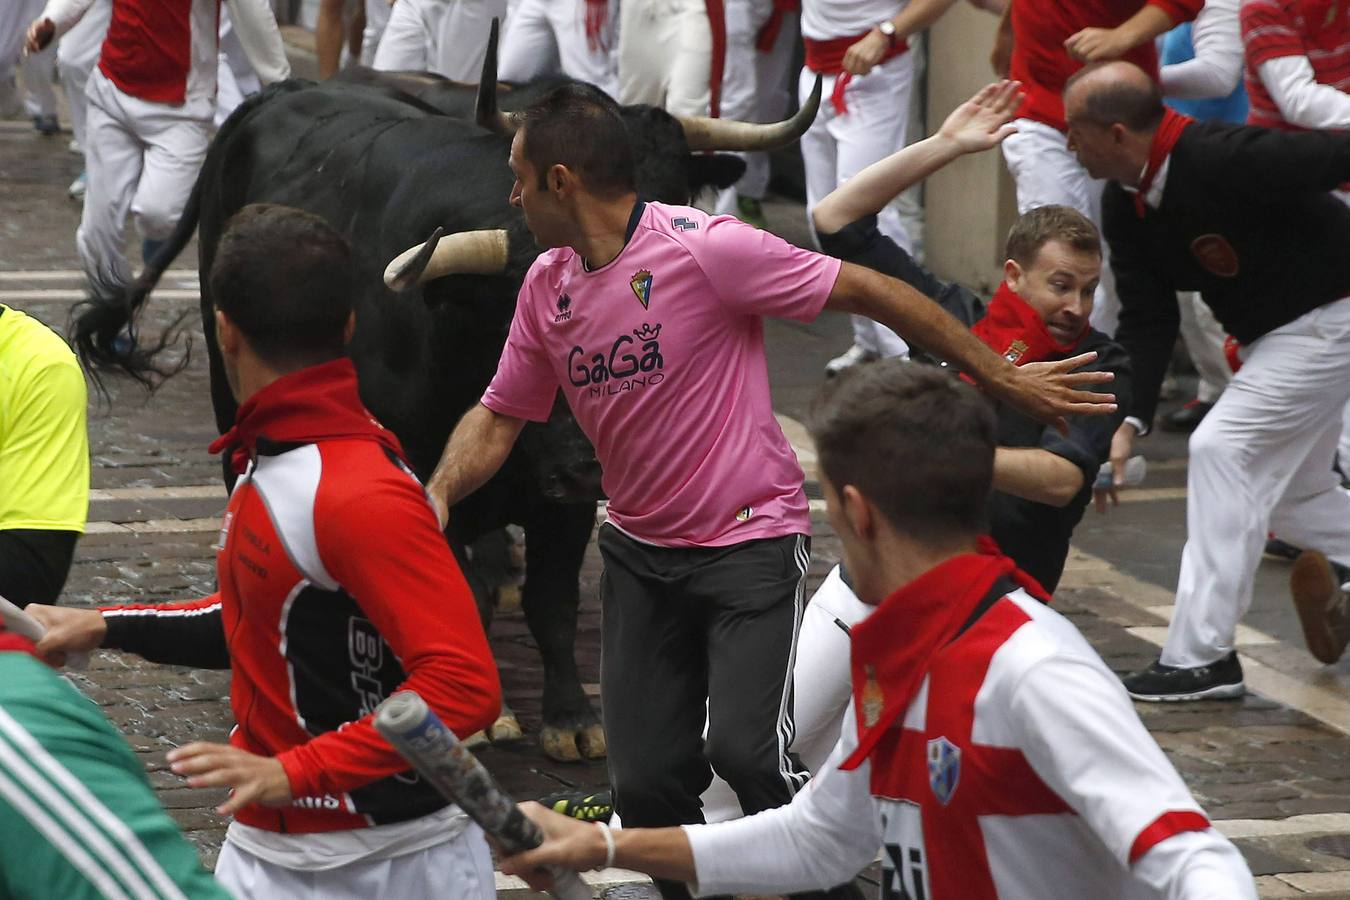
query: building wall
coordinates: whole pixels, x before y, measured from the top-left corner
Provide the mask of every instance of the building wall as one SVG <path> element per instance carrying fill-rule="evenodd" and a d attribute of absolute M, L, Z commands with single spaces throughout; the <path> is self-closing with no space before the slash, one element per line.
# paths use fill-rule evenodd
<path fill-rule="evenodd" d="M 927 179 L 925 195 L 926 234 L 925 247 L 927 264 L 937 275 L 991 295 L 1000 277 L 1006 233 L 1016 215 L 1015 189 L 999 150 L 961 158 Z M 948 113 L 995 77 L 988 62 L 998 18 L 963 1 L 953 6 L 930 30 L 928 70 L 928 131 L 935 134 Z"/>

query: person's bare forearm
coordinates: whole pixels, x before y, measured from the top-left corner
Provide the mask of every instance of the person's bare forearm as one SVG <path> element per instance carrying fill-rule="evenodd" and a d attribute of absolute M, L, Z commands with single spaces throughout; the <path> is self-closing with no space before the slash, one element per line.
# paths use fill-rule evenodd
<path fill-rule="evenodd" d="M 615 867 L 648 873 L 654 877 L 693 884 L 697 875 L 693 856 L 689 841 L 681 827 L 666 827 L 662 828 L 616 829 L 612 833 L 615 840 Z"/>
<path fill-rule="evenodd" d="M 1147 4 L 1125 22 L 1118 26 L 1118 30 L 1131 49 L 1155 38 L 1173 28 L 1175 24 L 1167 12 L 1155 5 Z"/>
<path fill-rule="evenodd" d="M 899 194 L 962 155 L 961 148 L 939 133 L 915 143 L 867 167 L 835 189 L 812 210 L 812 222 L 817 231 L 826 234 L 834 233 L 861 217 L 877 213 Z"/>
<path fill-rule="evenodd" d="M 452 433 L 435 471 L 427 484 L 427 492 L 444 502 L 446 507 L 451 507 L 485 483 L 504 463 L 524 424 L 524 420 L 496 413 L 479 402 L 464 415 Z"/>
<path fill-rule="evenodd" d="M 998 447 L 995 454 L 993 488 L 1020 498 L 1056 507 L 1066 506 L 1083 487 L 1083 475 L 1081 469 L 1068 460 L 1042 448 L 1018 448 Z"/>
<path fill-rule="evenodd" d="M 337 72 L 339 65 L 344 36 L 342 8 L 341 0 L 321 0 L 315 27 L 315 48 L 318 64 L 319 80 L 325 80 Z"/>
<path fill-rule="evenodd" d="M 917 345 L 930 354 L 950 362 L 981 385 L 995 390 L 1015 373 L 1015 367 L 991 350 L 958 321 L 935 302 L 907 284 L 858 265 L 844 263 L 826 307 L 830 309 L 863 315 L 888 327 L 909 342 Z"/>

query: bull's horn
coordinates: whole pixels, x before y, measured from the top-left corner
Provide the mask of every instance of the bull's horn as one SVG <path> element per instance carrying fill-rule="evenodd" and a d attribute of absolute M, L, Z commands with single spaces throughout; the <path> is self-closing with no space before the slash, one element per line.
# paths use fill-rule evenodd
<path fill-rule="evenodd" d="M 770 124 L 745 123 L 733 120 L 704 117 L 679 117 L 690 151 L 732 150 L 743 151 L 770 150 L 787 145 L 799 139 L 808 129 L 816 116 L 822 93 L 822 77 L 818 74 L 812 92 L 800 109 L 790 119 Z"/>
<path fill-rule="evenodd" d="M 475 118 L 478 125 L 487 130 L 498 134 L 513 135 L 519 126 L 516 119 L 498 108 L 497 97 L 497 49 L 500 23 L 498 18 L 493 17 L 479 83 L 475 107 Z"/>
<path fill-rule="evenodd" d="M 386 268 L 384 278 L 385 284 L 395 291 L 405 291 L 433 279 L 453 274 L 501 274 L 507 265 L 509 250 L 509 240 L 505 229 L 497 229 L 461 232 L 441 237 L 442 230 L 438 228 L 427 242 L 413 247 L 396 257 Z"/>

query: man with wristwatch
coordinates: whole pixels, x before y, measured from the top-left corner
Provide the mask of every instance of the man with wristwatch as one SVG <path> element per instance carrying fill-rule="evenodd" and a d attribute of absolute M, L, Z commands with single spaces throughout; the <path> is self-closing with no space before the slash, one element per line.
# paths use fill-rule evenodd
<path fill-rule="evenodd" d="M 802 99 L 813 89 L 816 73 L 825 76 L 824 92 L 829 99 L 801 141 L 806 180 L 808 217 L 816 204 L 850 176 L 904 147 L 914 69 L 912 54 L 908 54 L 908 40 L 940 17 L 956 0 L 802 0 L 801 25 L 806 57 L 798 86 Z M 860 362 L 906 353 L 906 344 L 890 330 L 864 317 L 852 316 L 854 344 L 825 367 L 831 375 Z M 894 206 L 889 206 L 877 216 L 880 231 L 908 251 L 913 248 Z"/>

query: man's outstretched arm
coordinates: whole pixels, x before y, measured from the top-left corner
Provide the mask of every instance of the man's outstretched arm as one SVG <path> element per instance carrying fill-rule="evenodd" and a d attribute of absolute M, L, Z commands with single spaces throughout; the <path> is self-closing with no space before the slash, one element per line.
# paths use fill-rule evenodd
<path fill-rule="evenodd" d="M 913 144 L 865 168 L 839 186 L 812 209 L 813 225 L 819 233 L 834 233 L 859 218 L 877 213 L 902 192 L 961 156 L 993 148 L 1017 130 L 1010 123 L 1022 101 L 1019 82 L 1003 80 L 986 86 L 952 112 L 935 135 Z"/>
<path fill-rule="evenodd" d="M 1116 411 L 1115 395 L 1084 389 L 1088 386 L 1110 382 L 1114 377 L 1107 371 L 1078 372 L 1074 370 L 1096 359 L 1096 353 L 1087 353 L 1056 362 L 1031 363 L 1018 368 L 994 352 L 940 306 L 909 285 L 854 264 L 844 262 L 825 308 L 864 315 L 890 328 L 930 354 L 949 361 L 996 398 L 1045 423 L 1065 432 L 1067 415 L 1108 414 Z"/>
<path fill-rule="evenodd" d="M 448 520 L 448 510 L 487 481 L 504 463 L 527 420 L 496 412 L 479 402 L 463 416 L 451 435 L 439 462 L 426 487 L 442 527 Z"/>

